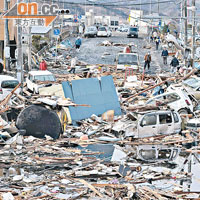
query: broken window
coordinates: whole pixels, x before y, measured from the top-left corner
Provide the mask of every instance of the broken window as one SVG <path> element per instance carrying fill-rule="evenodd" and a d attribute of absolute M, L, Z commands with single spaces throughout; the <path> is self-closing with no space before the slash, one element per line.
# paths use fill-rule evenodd
<path fill-rule="evenodd" d="M 168 103 L 171 103 L 180 99 L 180 98 L 177 94 L 173 93 L 174 94 L 170 94 L 166 96 L 166 99 Z"/>
<path fill-rule="evenodd" d="M 146 115 L 143 119 L 141 123 L 142 126 L 145 126 L 156 125 L 156 115 Z"/>
<path fill-rule="evenodd" d="M 155 160 L 156 158 L 156 150 L 154 149 L 150 149 L 146 150 L 142 149 L 139 151 L 140 156 L 145 160 Z"/>
<path fill-rule="evenodd" d="M 159 114 L 159 120 L 160 124 L 165 124 L 172 123 L 172 117 L 170 113 L 168 114 Z"/>
<path fill-rule="evenodd" d="M 171 155 L 171 149 L 161 149 L 163 150 L 159 150 L 158 155 L 158 159 L 169 159 Z"/>
<path fill-rule="evenodd" d="M 174 122 L 177 123 L 179 122 L 179 119 L 177 114 L 173 112 Z"/>
<path fill-rule="evenodd" d="M 31 75 L 29 75 L 29 80 L 32 81 L 33 81 L 33 76 Z"/>
<path fill-rule="evenodd" d="M 5 80 L 7 81 L 3 81 L 1 85 L 1 88 L 13 88 L 13 89 L 20 83 L 16 80 Z"/>

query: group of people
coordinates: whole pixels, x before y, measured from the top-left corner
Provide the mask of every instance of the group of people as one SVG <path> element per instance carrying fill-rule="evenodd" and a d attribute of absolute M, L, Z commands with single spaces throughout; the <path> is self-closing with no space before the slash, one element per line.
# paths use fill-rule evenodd
<path fill-rule="evenodd" d="M 178 69 L 178 72 L 180 68 L 179 63 L 179 61 L 175 55 L 173 55 L 173 57 L 170 63 L 171 69 L 171 73 L 175 73 Z M 147 67 L 148 71 L 150 68 L 150 64 L 152 60 L 150 52 L 149 52 L 145 55 L 144 59 L 145 63 L 144 64 L 144 71 Z M 161 54 L 161 55 L 163 59 L 163 64 L 166 65 L 167 65 L 167 59 L 169 55 L 168 51 L 166 47 L 165 46 Z"/>
<path fill-rule="evenodd" d="M 159 44 L 160 44 L 162 39 L 160 34 L 156 31 L 154 31 L 151 36 L 152 43 L 153 42 L 155 42 L 156 46 L 156 50 L 160 49 L 159 48 Z M 179 62 L 176 56 L 173 55 L 173 57 L 170 63 L 171 69 L 171 73 L 175 73 L 176 71 L 180 69 L 179 64 Z M 144 58 L 145 63 L 144 61 L 144 71 L 147 67 L 148 71 L 150 69 L 150 65 L 152 60 L 150 52 L 147 52 Z M 169 55 L 168 51 L 166 47 L 163 47 L 163 49 L 161 53 L 161 57 L 163 58 L 163 64 L 166 65 L 167 65 L 167 60 Z"/>

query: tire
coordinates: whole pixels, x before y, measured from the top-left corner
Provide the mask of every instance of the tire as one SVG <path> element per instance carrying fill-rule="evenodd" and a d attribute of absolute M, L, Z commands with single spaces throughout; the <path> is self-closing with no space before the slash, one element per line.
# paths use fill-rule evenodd
<path fill-rule="evenodd" d="M 184 109 L 181 109 L 177 112 L 180 114 L 189 114 L 188 110 L 183 108 Z"/>

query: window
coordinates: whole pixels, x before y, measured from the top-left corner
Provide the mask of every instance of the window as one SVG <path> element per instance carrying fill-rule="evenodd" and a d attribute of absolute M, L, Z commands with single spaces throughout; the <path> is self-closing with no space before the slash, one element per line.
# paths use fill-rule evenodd
<path fill-rule="evenodd" d="M 161 149 L 163 150 L 158 150 L 158 159 L 169 159 L 171 155 L 171 149 Z"/>
<path fill-rule="evenodd" d="M 143 119 L 141 123 L 142 126 L 147 126 L 156 125 L 156 115 L 146 115 Z"/>
<path fill-rule="evenodd" d="M 111 21 L 111 26 L 114 26 L 115 25 L 115 21 Z"/>
<path fill-rule="evenodd" d="M 52 75 L 38 75 L 33 78 L 37 81 L 55 81 L 55 77 Z"/>
<path fill-rule="evenodd" d="M 1 88 L 9 88 L 13 89 L 20 83 L 16 80 L 5 80 L 7 81 L 3 81 L 1 84 Z"/>
<path fill-rule="evenodd" d="M 157 97 L 147 102 L 149 103 L 146 104 L 150 105 L 148 104 L 153 105 L 159 105 L 163 103 L 166 98 L 166 96 L 159 96 L 161 97 Z"/>
<path fill-rule="evenodd" d="M 159 120 L 160 124 L 167 124 L 172 123 L 172 117 L 170 113 L 168 114 L 159 114 Z"/>
<path fill-rule="evenodd" d="M 29 80 L 32 81 L 33 80 L 33 76 L 31 75 L 29 75 Z"/>
<path fill-rule="evenodd" d="M 119 54 L 118 60 L 118 64 L 123 64 L 127 65 L 125 64 L 129 65 L 134 64 L 132 65 L 137 65 L 138 63 L 138 59 L 137 55 L 133 54 Z"/>
<path fill-rule="evenodd" d="M 156 158 L 156 150 L 152 149 L 144 150 L 146 149 L 141 149 L 139 152 L 140 156 L 145 160 L 155 160 Z"/>
<path fill-rule="evenodd" d="M 170 94 L 166 96 L 166 99 L 168 103 L 171 103 L 176 101 L 180 99 L 179 95 L 178 95 L 174 93 L 172 94 Z"/>
<path fill-rule="evenodd" d="M 133 31 L 137 32 L 139 30 L 136 28 L 130 28 L 130 31 Z"/>
<path fill-rule="evenodd" d="M 177 123 L 179 122 L 179 119 L 177 114 L 173 112 L 174 122 Z"/>
<path fill-rule="evenodd" d="M 117 21 L 115 21 L 115 26 L 118 26 L 119 24 L 119 22 Z"/>
<path fill-rule="evenodd" d="M 101 27 L 100 26 L 99 31 L 106 31 L 106 28 L 105 27 Z"/>

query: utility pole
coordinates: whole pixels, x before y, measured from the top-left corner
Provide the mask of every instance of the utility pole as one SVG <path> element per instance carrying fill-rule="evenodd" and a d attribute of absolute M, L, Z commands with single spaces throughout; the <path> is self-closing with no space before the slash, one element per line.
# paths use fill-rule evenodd
<path fill-rule="evenodd" d="M 4 24 L 4 54 L 5 64 L 5 68 L 8 70 L 10 70 L 10 66 L 9 57 L 8 59 L 6 55 L 5 57 L 5 50 L 6 48 L 10 48 L 9 45 L 9 36 L 8 23 L 8 19 L 5 19 Z M 8 1 L 6 0 L 4 0 L 4 11 L 6 12 L 8 9 Z"/>
<path fill-rule="evenodd" d="M 187 19 L 187 0 L 185 0 L 184 5 L 184 10 L 185 24 L 185 34 L 184 38 L 185 48 L 187 47 L 187 38 L 188 40 L 187 33 L 188 35 L 187 26 L 188 26 Z"/>
<path fill-rule="evenodd" d="M 183 3 L 182 1 L 180 6 L 181 6 L 180 10 L 181 8 L 181 12 L 180 15 L 181 13 L 180 24 L 180 36 L 182 40 L 183 38 Z"/>
<path fill-rule="evenodd" d="M 158 0 L 158 15 L 160 11 L 160 0 Z"/>
<path fill-rule="evenodd" d="M 31 71 L 32 69 L 31 63 L 32 59 L 31 49 L 32 45 L 32 39 L 31 30 L 31 26 L 29 26 L 28 29 L 28 71 Z M 30 0 L 28 0 L 28 3 L 30 3 Z"/>
<path fill-rule="evenodd" d="M 152 0 L 150 0 L 150 14 L 152 14 Z"/>
<path fill-rule="evenodd" d="M 191 56 L 192 60 L 192 67 L 194 63 L 195 46 L 195 35 L 196 29 L 195 28 L 196 22 L 195 24 L 196 10 L 196 6 L 195 8 L 196 3 L 195 0 L 192 0 L 192 58 Z"/>
<path fill-rule="evenodd" d="M 22 43 L 22 29 L 19 24 L 17 27 L 17 77 L 18 81 L 22 83 L 22 88 L 23 86 L 24 77 L 23 70 L 23 58 Z M 20 1 L 21 0 L 16 1 L 19 3 Z M 20 19 L 21 18 L 17 19 L 20 20 Z"/>

